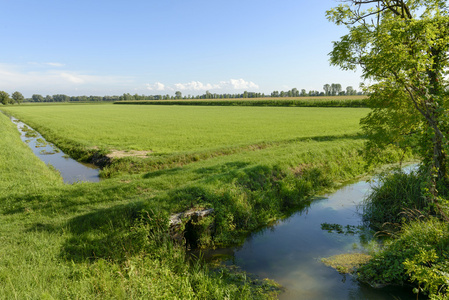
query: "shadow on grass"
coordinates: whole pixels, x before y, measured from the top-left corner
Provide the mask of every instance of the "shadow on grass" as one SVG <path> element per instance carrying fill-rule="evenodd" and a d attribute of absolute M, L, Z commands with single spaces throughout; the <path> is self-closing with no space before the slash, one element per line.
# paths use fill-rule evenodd
<path fill-rule="evenodd" d="M 80 262 L 100 258 L 117 260 L 120 261 L 141 251 L 144 243 L 138 242 L 148 238 L 149 232 L 143 232 L 138 229 L 139 225 L 144 219 L 151 229 L 153 220 L 163 223 L 168 223 L 168 219 L 166 213 L 162 213 L 160 209 L 143 202 L 136 202 L 125 205 L 118 205 L 105 209 L 99 209 L 89 213 L 72 218 L 64 226 L 73 235 L 66 240 L 61 250 L 61 257 L 70 261 Z"/>
<path fill-rule="evenodd" d="M 346 134 L 342 135 L 321 136 L 301 137 L 277 141 L 263 142 L 253 144 L 216 149 L 202 152 L 186 153 L 175 153 L 164 156 L 151 157 L 143 159 L 126 157 L 115 160 L 108 166 L 102 170 L 101 176 L 106 178 L 113 177 L 123 173 L 134 174 L 148 172 L 144 178 L 151 178 L 162 175 L 165 175 L 164 170 L 174 170 L 171 172 L 176 173 L 182 166 L 223 156 L 227 156 L 239 153 L 254 151 L 259 151 L 268 148 L 296 143 L 313 141 L 320 142 L 327 142 L 347 139 L 348 140 L 365 140 L 364 136 L 360 134 Z"/>
<path fill-rule="evenodd" d="M 25 232 L 54 232 L 61 229 L 60 228 L 60 227 L 53 224 L 44 223 L 40 222 L 36 222 L 26 228 Z"/>
<path fill-rule="evenodd" d="M 143 178 L 146 179 L 154 178 L 165 175 L 173 175 L 177 174 L 182 171 L 182 168 L 178 167 L 175 167 L 175 168 L 160 170 L 152 172 L 147 173 L 143 175 Z"/>
<path fill-rule="evenodd" d="M 141 188 L 142 183 L 116 182 L 94 184 L 90 183 L 51 187 L 37 191 L 30 191 L 27 193 L 21 193 L 3 196 L 5 197 L 0 196 L 0 208 L 3 214 L 9 215 L 25 213 L 27 211 L 36 211 L 43 215 L 52 216 L 55 214 L 66 213 L 64 214 L 80 213 L 86 210 L 90 210 L 94 207 L 100 205 L 107 205 L 127 201 L 132 202 L 137 200 L 148 199 L 152 198 L 151 191 L 145 190 Z"/>
<path fill-rule="evenodd" d="M 204 175 L 212 175 L 225 173 L 233 171 L 244 168 L 251 164 L 243 162 L 242 162 L 231 162 L 210 167 L 204 168 L 200 168 L 194 171 L 196 172 L 196 173 Z"/>

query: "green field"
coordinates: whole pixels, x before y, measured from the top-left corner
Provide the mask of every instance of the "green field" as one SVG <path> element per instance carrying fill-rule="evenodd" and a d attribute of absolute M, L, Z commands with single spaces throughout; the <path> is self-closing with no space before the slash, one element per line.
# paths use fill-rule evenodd
<path fill-rule="evenodd" d="M 58 136 L 67 138 L 83 144 L 88 147 L 104 147 L 108 149 L 127 150 L 150 150 L 156 153 L 193 152 L 269 142 L 274 142 L 306 138 L 347 135 L 356 135 L 359 131 L 358 121 L 369 111 L 363 108 L 283 108 L 261 107 L 206 107 L 184 106 L 147 106 L 129 105 L 125 106 L 107 105 L 54 105 L 52 106 L 35 106 L 9 107 L 4 109 L 43 133 L 50 132 Z"/>
<path fill-rule="evenodd" d="M 129 150 L 135 149 L 154 150 L 147 158 L 117 158 L 104 171 L 114 175 L 98 183 L 63 184 L 58 175 L 35 157 L 19 139 L 19 134 L 7 117 L 0 113 L 0 169 L 0 229 L 0 285 L 0 299 L 35 299 L 131 299 L 167 298 L 189 299 L 232 298 L 253 299 L 270 297 L 271 286 L 265 282 L 256 283 L 249 277 L 223 269 L 212 272 L 198 263 L 191 265 L 185 261 L 183 246 L 177 246 L 166 234 L 168 215 L 192 208 L 215 208 L 214 214 L 195 225 L 198 247 L 215 247 L 241 243 L 247 234 L 305 206 L 312 195 L 333 187 L 335 182 L 350 179 L 366 171 L 359 153 L 364 141 L 359 135 L 358 119 L 367 113 L 367 109 L 349 108 L 297 108 L 148 106 L 87 105 L 29 105 L 0 108 L 32 126 L 62 147 L 77 149 L 81 152 L 96 147 Z"/>

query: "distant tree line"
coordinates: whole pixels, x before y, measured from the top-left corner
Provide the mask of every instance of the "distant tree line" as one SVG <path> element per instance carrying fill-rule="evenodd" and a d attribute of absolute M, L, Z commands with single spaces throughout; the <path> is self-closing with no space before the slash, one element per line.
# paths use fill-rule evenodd
<path fill-rule="evenodd" d="M 23 95 L 20 92 L 16 91 L 11 96 L 7 93 L 3 91 L 0 91 L 0 103 L 4 105 L 12 104 L 16 103 L 18 104 L 22 103 L 25 99 Z"/>
<path fill-rule="evenodd" d="M 174 96 L 169 94 L 163 95 L 142 95 L 126 93 L 122 95 L 118 96 L 70 96 L 62 94 L 49 95 L 43 96 L 39 94 L 33 94 L 31 98 L 25 98 L 21 93 L 16 91 L 10 97 L 8 93 L 0 90 L 0 103 L 5 105 L 10 104 L 26 102 L 95 102 L 108 101 L 112 102 L 124 100 L 166 100 L 189 99 L 229 99 L 252 98 L 265 98 L 294 97 L 317 96 L 331 96 L 354 95 L 362 95 L 362 92 L 358 92 L 351 86 L 349 86 L 343 91 L 341 84 L 331 83 L 333 84 L 325 84 L 322 91 L 309 90 L 308 93 L 304 88 L 300 91 L 296 88 L 286 91 L 274 91 L 269 95 L 262 93 L 244 91 L 243 93 L 238 93 L 234 94 L 228 93 L 219 94 L 206 91 L 205 94 L 199 95 L 182 95 L 181 91 L 176 91 Z"/>

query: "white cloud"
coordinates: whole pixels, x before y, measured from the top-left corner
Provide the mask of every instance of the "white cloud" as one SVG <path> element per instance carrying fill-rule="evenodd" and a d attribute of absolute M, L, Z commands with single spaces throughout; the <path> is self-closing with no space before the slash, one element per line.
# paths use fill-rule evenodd
<path fill-rule="evenodd" d="M 220 90 L 224 89 L 231 90 L 257 89 L 260 87 L 253 82 L 249 81 L 245 81 L 244 79 L 231 79 L 228 81 L 221 81 L 218 83 L 203 83 L 199 81 L 193 81 L 186 83 L 178 83 L 174 84 L 175 89 L 178 90 L 204 91 L 209 90 Z"/>
<path fill-rule="evenodd" d="M 146 84 L 146 88 L 151 91 L 154 90 L 158 91 L 162 91 L 166 90 L 166 86 L 163 84 L 159 82 L 154 83 L 156 84 Z"/>
<path fill-rule="evenodd" d="M 68 70 L 43 69 L 39 70 L 32 69 L 32 71 L 25 67 L 0 63 L 0 75 L 1 89 L 11 93 L 16 90 L 21 92 L 27 97 L 34 93 L 38 94 L 49 95 L 62 93 L 63 94 L 74 94 L 78 95 L 80 90 L 82 94 L 110 94 L 110 90 L 113 93 L 121 93 L 131 89 L 129 85 L 133 83 L 129 77 L 107 76 L 85 74 Z"/>
<path fill-rule="evenodd" d="M 178 83 L 174 85 L 178 90 L 188 90 L 199 91 L 213 89 L 219 89 L 220 87 L 219 85 L 215 84 L 215 85 L 208 83 L 205 84 L 201 82 L 197 81 L 192 81 L 188 83 Z"/>
<path fill-rule="evenodd" d="M 61 67 L 65 66 L 65 64 L 53 62 L 50 62 L 46 63 L 43 64 L 54 67 Z"/>
<path fill-rule="evenodd" d="M 82 77 L 74 75 L 75 74 L 65 73 L 61 73 L 59 74 L 61 78 L 65 79 L 70 82 L 80 84 L 85 82 L 85 81 Z"/>
<path fill-rule="evenodd" d="M 0 63 L 0 81 L 1 85 L 0 89 L 10 93 L 14 91 L 19 91 L 25 95 L 25 97 L 29 97 L 33 94 L 52 95 L 57 94 L 80 95 L 116 95 L 128 92 L 134 90 L 138 93 L 145 93 L 145 91 L 154 91 L 155 93 L 163 91 L 168 92 L 181 91 L 185 92 L 202 93 L 208 90 L 212 92 L 231 93 L 235 91 L 241 91 L 245 90 L 252 91 L 260 87 L 253 82 L 242 79 L 232 79 L 211 83 L 196 81 L 192 81 L 184 83 L 177 83 L 168 85 L 161 82 L 157 82 L 150 84 L 140 85 L 136 90 L 136 79 L 132 77 L 93 75 L 86 72 L 76 72 L 63 67 L 63 64 L 53 62 L 51 63 L 29 63 L 21 65 L 4 64 Z"/>
<path fill-rule="evenodd" d="M 230 82 L 233 88 L 236 89 L 247 89 L 251 88 L 258 89 L 259 87 L 258 85 L 250 81 L 249 82 L 242 79 L 231 79 Z"/>
<path fill-rule="evenodd" d="M 61 67 L 65 66 L 65 64 L 56 62 L 29 62 L 28 64 L 30 65 L 42 67 L 49 67 L 47 66 L 54 67 Z"/>

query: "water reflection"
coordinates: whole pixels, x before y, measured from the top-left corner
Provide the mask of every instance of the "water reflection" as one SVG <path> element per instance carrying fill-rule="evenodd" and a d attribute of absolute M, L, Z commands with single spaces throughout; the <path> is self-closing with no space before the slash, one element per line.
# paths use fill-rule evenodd
<path fill-rule="evenodd" d="M 382 289 L 374 289 L 355 280 L 352 276 L 339 274 L 336 270 L 324 265 L 320 259 L 343 253 L 363 252 L 368 238 L 365 232 L 356 230 L 354 234 L 339 234 L 334 231 L 323 230 L 321 226 L 324 223 L 348 225 L 352 228 L 358 228 L 362 225 L 361 216 L 358 208 L 370 188 L 370 184 L 364 181 L 343 187 L 336 192 L 314 202 L 310 206 L 306 211 L 299 212 L 287 219 L 279 222 L 276 226 L 250 237 L 243 246 L 227 252 L 230 257 L 227 261 L 228 264 L 236 264 L 246 271 L 257 275 L 263 278 L 273 279 L 285 287 L 287 291 L 280 295 L 280 299 L 413 299 L 417 298 L 409 290 L 396 287 L 390 287 Z"/>
<path fill-rule="evenodd" d="M 47 164 L 49 164 L 59 171 L 64 182 L 70 184 L 82 181 L 95 182 L 99 182 L 99 170 L 95 165 L 81 163 L 69 157 L 60 150 L 54 145 L 48 142 L 37 132 L 22 122 L 13 117 L 10 117 L 12 121 L 16 124 L 21 136 L 21 140 L 28 144 L 34 154 Z"/>

